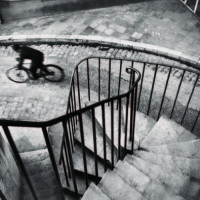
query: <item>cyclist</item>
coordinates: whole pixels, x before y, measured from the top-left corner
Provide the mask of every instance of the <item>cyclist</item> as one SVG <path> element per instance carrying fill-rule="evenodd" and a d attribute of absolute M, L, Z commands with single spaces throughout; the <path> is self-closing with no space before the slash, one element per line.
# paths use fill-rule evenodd
<path fill-rule="evenodd" d="M 32 61 L 30 69 L 30 71 L 34 80 L 38 79 L 37 73 L 36 72 L 38 68 L 43 68 L 43 65 L 44 57 L 43 53 L 38 50 L 25 46 L 21 46 L 18 44 L 14 44 L 12 47 L 14 51 L 18 52 L 19 54 L 19 58 L 17 59 L 19 62 L 18 67 L 21 68 L 23 63 L 24 59 L 28 59 Z"/>

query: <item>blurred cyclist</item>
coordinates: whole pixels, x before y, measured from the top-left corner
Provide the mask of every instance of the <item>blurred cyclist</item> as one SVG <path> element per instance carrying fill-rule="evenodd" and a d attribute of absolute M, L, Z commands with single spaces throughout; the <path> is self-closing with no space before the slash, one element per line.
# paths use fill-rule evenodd
<path fill-rule="evenodd" d="M 30 69 L 31 74 L 32 72 L 32 77 L 34 80 L 38 79 L 37 74 L 37 72 L 36 74 L 38 68 L 43 68 L 44 54 L 38 50 L 29 47 L 23 46 L 18 45 L 20 44 L 14 44 L 12 47 L 14 51 L 18 52 L 19 54 L 19 58 L 17 59 L 19 62 L 18 67 L 21 68 L 23 63 L 24 59 L 28 59 L 32 61 Z"/>

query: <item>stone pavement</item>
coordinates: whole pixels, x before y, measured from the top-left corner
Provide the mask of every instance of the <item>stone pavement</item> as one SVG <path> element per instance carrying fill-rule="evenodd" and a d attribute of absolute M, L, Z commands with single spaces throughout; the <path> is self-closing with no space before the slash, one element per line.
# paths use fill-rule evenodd
<path fill-rule="evenodd" d="M 125 40 L 154 45 L 167 48 L 181 52 L 187 55 L 194 56 L 200 58 L 199 54 L 200 46 L 200 36 L 199 32 L 200 22 L 179 0 L 162 0 L 158 1 L 153 1 L 139 2 L 121 6 L 117 6 L 83 11 L 62 13 L 50 16 L 34 18 L 16 21 L 4 25 L 0 25 L 0 36 L 9 35 L 13 36 L 20 35 L 85 35 L 100 36 Z"/>
<path fill-rule="evenodd" d="M 52 117 L 56 117 L 65 113 L 68 93 L 66 87 L 69 84 L 71 75 L 77 62 L 87 56 L 93 55 L 100 56 L 108 56 L 121 57 L 135 59 L 146 59 L 147 61 L 158 62 L 161 64 L 170 64 L 180 66 L 184 66 L 184 64 L 159 56 L 137 52 L 133 50 L 111 47 L 106 50 L 100 50 L 99 45 L 93 47 L 88 45 L 80 44 L 75 45 L 64 43 L 66 44 L 59 43 L 59 36 L 69 38 L 69 35 L 79 37 L 89 36 L 88 38 L 99 40 L 99 36 L 108 42 L 117 40 L 119 41 L 123 40 L 123 43 L 142 47 L 154 45 L 165 49 L 170 49 L 170 52 L 174 50 L 192 58 L 197 62 L 200 58 L 199 53 L 200 45 L 199 22 L 197 18 L 177 0 L 145 2 L 113 7 L 76 12 L 64 13 L 43 17 L 21 20 L 0 26 L 0 58 L 1 56 L 0 68 L 1 72 L 0 77 L 2 82 L 0 90 L 1 94 L 0 107 L 0 116 L 4 119 L 39 120 L 47 120 Z M 33 44 L 29 42 L 32 46 L 44 52 L 45 56 L 45 62 L 57 64 L 63 67 L 65 71 L 66 77 L 63 83 L 54 84 L 43 81 L 45 80 L 31 81 L 23 85 L 20 85 L 9 81 L 5 75 L 6 70 L 16 63 L 14 59 L 17 55 L 12 50 L 10 45 L 14 41 L 32 41 L 31 38 L 35 41 L 40 40 L 41 44 Z M 194 81 L 194 76 L 190 74 L 187 81 Z M 178 78 L 178 70 L 172 74 Z M 59 44 L 51 43 L 51 38 L 58 43 Z M 43 40 L 48 41 L 47 44 L 43 44 Z M 10 42 L 6 46 L 3 42 Z"/>

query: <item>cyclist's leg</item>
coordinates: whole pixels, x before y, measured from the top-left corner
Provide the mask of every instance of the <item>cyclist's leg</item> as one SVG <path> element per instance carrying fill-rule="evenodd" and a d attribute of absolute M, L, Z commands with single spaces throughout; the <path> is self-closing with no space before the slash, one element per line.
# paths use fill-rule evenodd
<path fill-rule="evenodd" d="M 32 75 L 33 79 L 38 79 L 37 72 L 36 74 L 37 69 L 37 65 L 38 66 L 36 62 L 32 62 L 30 69 L 30 71 Z"/>

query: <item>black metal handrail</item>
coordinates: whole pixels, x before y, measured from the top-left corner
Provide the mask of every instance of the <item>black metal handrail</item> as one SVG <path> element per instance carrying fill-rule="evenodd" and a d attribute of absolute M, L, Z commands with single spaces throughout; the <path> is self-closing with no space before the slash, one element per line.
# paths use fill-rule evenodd
<path fill-rule="evenodd" d="M 124 103 L 126 115 L 126 133 L 129 131 L 131 138 L 131 150 L 133 153 L 134 145 L 134 134 L 136 105 L 137 91 L 137 85 L 140 79 L 140 74 L 137 70 L 130 67 L 126 67 L 126 73 L 130 76 L 127 80 L 126 87 L 127 92 L 123 91 L 123 94 L 120 90 L 122 83 L 121 84 L 122 68 L 122 59 L 117 59 L 101 57 L 89 57 L 80 61 L 77 65 L 72 76 L 67 108 L 66 114 L 73 114 L 70 119 L 66 120 L 62 125 L 67 124 L 64 131 L 64 135 L 61 148 L 60 161 L 63 165 L 66 163 L 66 167 L 64 167 L 66 182 L 66 186 L 70 188 L 69 182 L 69 178 L 72 178 L 74 187 L 72 190 L 77 194 L 79 194 L 74 167 L 72 156 L 74 151 L 74 145 L 75 143 L 74 134 L 79 124 L 83 164 L 86 189 L 89 185 L 89 178 L 86 154 L 87 148 L 85 144 L 85 140 L 83 116 L 87 111 L 91 111 L 92 130 L 91 128 L 93 140 L 94 148 L 93 150 L 94 156 L 95 178 L 96 184 L 99 180 L 98 169 L 98 158 L 96 136 L 96 121 L 95 123 L 96 115 L 96 109 L 100 109 L 102 113 L 101 114 L 103 133 L 103 146 L 104 150 L 103 157 L 104 171 L 106 171 L 108 167 L 108 160 L 110 163 L 110 167 L 113 168 L 115 163 L 121 158 L 121 149 L 127 150 L 127 142 L 128 136 L 125 134 L 124 144 L 121 144 L 121 130 L 122 104 Z M 111 157 L 109 161 L 106 146 L 106 131 L 108 130 L 105 126 L 105 105 L 109 105 L 110 109 L 111 125 L 110 123 L 111 139 Z M 118 143 L 117 160 L 114 156 L 115 143 L 114 139 L 114 104 L 118 109 L 118 117 L 120 121 L 118 124 L 118 136 L 116 132 L 115 137 L 118 137 Z M 102 88 L 100 83 L 102 78 L 100 72 L 102 72 L 102 65 L 107 74 L 107 83 L 103 84 L 108 86 L 106 90 Z M 114 77 L 111 72 L 114 67 L 110 65 L 113 61 L 117 61 L 120 67 L 119 68 L 118 76 Z M 113 78 L 117 82 L 118 87 L 115 92 L 112 92 L 111 82 Z M 96 98 L 92 97 L 92 91 L 98 91 Z M 85 105 L 81 101 L 83 93 L 88 95 L 84 97 Z M 85 84 L 86 91 L 82 92 L 81 85 Z M 92 101 L 91 105 L 87 105 L 88 101 Z M 128 117 L 128 113 L 131 113 L 132 118 Z M 106 62 L 108 63 L 103 66 L 102 61 Z M 90 76 L 95 73 L 95 78 Z M 125 61 L 133 63 L 131 62 L 133 61 L 127 60 Z M 101 94 L 104 93 L 103 100 Z"/>
<path fill-rule="evenodd" d="M 131 84 L 128 84 L 127 92 L 123 92 L 123 94 L 120 94 L 120 90 L 118 88 L 116 95 L 111 95 L 111 88 L 110 84 L 111 78 L 111 59 L 109 59 L 109 76 L 110 76 L 108 85 L 109 89 L 108 96 L 111 98 L 101 100 L 100 95 L 99 94 L 98 101 L 90 105 L 86 106 L 81 106 L 81 95 L 79 81 L 82 80 L 77 78 L 80 74 L 77 73 L 79 69 L 78 67 L 86 60 L 87 66 L 87 81 L 88 85 L 90 84 L 89 63 L 89 59 L 98 59 L 99 63 L 101 59 L 106 59 L 104 58 L 86 58 L 80 62 L 75 69 L 71 81 L 71 85 L 68 100 L 67 113 L 64 115 L 48 121 L 39 122 L 29 121 L 5 120 L 0 120 L 0 125 L 2 126 L 9 143 L 17 161 L 21 171 L 25 178 L 34 198 L 34 199 L 38 199 L 37 194 L 35 191 L 20 155 L 18 150 L 12 137 L 12 133 L 10 132 L 9 128 L 14 126 L 18 127 L 22 127 L 37 128 L 42 130 L 53 168 L 57 181 L 60 186 L 62 196 L 64 200 L 64 196 L 61 183 L 61 182 L 52 147 L 47 130 L 48 127 L 56 124 L 61 122 L 63 129 L 63 141 L 61 150 L 62 153 L 60 159 L 62 162 L 63 169 L 66 180 L 67 187 L 69 187 L 69 179 L 72 178 L 73 186 L 75 188 L 69 188 L 73 191 L 79 196 L 76 178 L 75 177 L 75 171 L 73 167 L 73 161 L 72 157 L 74 149 L 74 132 L 78 123 L 80 124 L 81 134 L 81 141 L 84 145 L 84 141 L 83 124 L 82 115 L 90 109 L 92 113 L 93 129 L 93 134 L 95 139 L 95 108 L 100 107 L 102 108 L 102 114 L 104 126 L 104 140 L 106 135 L 105 130 L 105 122 L 104 111 L 105 105 L 110 104 L 111 106 L 111 110 L 113 110 L 114 102 L 117 101 L 120 107 L 122 103 L 123 97 L 131 106 L 133 103 L 135 97 L 136 99 L 137 87 L 138 82 L 140 79 L 140 74 L 137 70 L 130 68 L 126 68 L 126 72 L 130 77 Z M 85 175 L 85 183 L 87 188 L 89 186 L 85 148 L 82 144 Z M 99 178 L 98 173 L 97 154 L 97 150 L 96 145 L 94 150 L 95 154 L 96 182 L 97 182 Z M 114 133 L 112 129 L 112 167 L 114 167 Z M 104 165 L 106 171 L 107 169 L 106 148 L 105 150 L 104 155 Z M 88 100 L 91 100 L 90 95 L 90 86 L 88 86 Z M 131 128 L 130 132 L 133 132 L 134 126 L 134 119 L 131 124 Z M 120 117 L 122 114 L 120 108 L 119 115 Z M 119 86 L 121 80 L 118 76 Z M 120 149 L 119 152 L 118 159 L 120 158 Z M 97 143 L 94 139 L 94 145 Z M 100 93 L 100 85 L 98 88 Z M 131 99 L 131 103 L 129 103 L 129 99 Z M 74 94 L 78 91 L 77 95 Z M 100 65 L 98 70 L 100 71 Z M 128 103 L 127 105 L 127 111 L 128 109 Z M 136 109 L 133 110 L 136 112 Z M 120 148 L 120 141 L 119 146 Z M 105 145 L 105 139 L 104 142 Z"/>
<path fill-rule="evenodd" d="M 134 148 L 134 133 L 136 120 L 136 110 L 141 111 L 159 121 L 160 115 L 166 115 L 193 132 L 198 134 L 200 128 L 200 124 L 199 120 L 200 116 L 198 88 L 200 72 L 196 70 L 174 66 L 170 66 L 144 62 L 138 60 L 119 59 L 100 57 L 89 57 L 82 60 L 76 65 L 71 81 L 66 114 L 48 121 L 38 122 L 24 121 L 0 120 L 0 124 L 3 128 L 20 167 L 36 200 L 37 196 L 32 185 L 14 142 L 9 127 L 13 126 L 22 127 L 34 127 L 42 130 L 52 163 L 57 180 L 62 192 L 62 187 L 58 170 L 49 138 L 47 128 L 48 127 L 61 122 L 63 130 L 63 137 L 60 154 L 60 164 L 62 163 L 65 178 L 66 186 L 69 190 L 74 192 L 79 197 L 78 187 L 76 177 L 77 172 L 74 168 L 74 164 L 73 155 L 77 141 L 75 137 L 75 133 L 78 127 L 80 134 L 80 142 L 82 150 L 82 157 L 86 188 L 88 187 L 90 175 L 88 171 L 87 158 L 86 153 L 88 149 L 85 143 L 85 135 L 84 131 L 85 123 L 83 119 L 84 115 L 90 112 L 91 120 L 91 125 L 95 174 L 95 182 L 98 183 L 99 179 L 99 170 L 98 168 L 99 162 L 103 163 L 105 172 L 109 168 L 113 168 L 117 160 L 123 158 L 124 153 L 128 152 L 132 153 Z M 103 145 L 103 155 L 101 158 L 98 154 L 96 133 L 97 131 L 96 123 L 97 111 L 101 113 Z M 110 132 L 111 157 L 109 157 L 108 150 L 106 146 L 108 132 Z M 106 123 L 108 120 L 107 112 L 109 112 L 110 123 L 109 128 Z M 114 122 L 117 116 L 118 123 Z M 93 91 L 97 92 L 93 96 Z M 121 140 L 123 135 L 124 140 Z M 105 110 L 109 108 L 109 111 Z"/>

